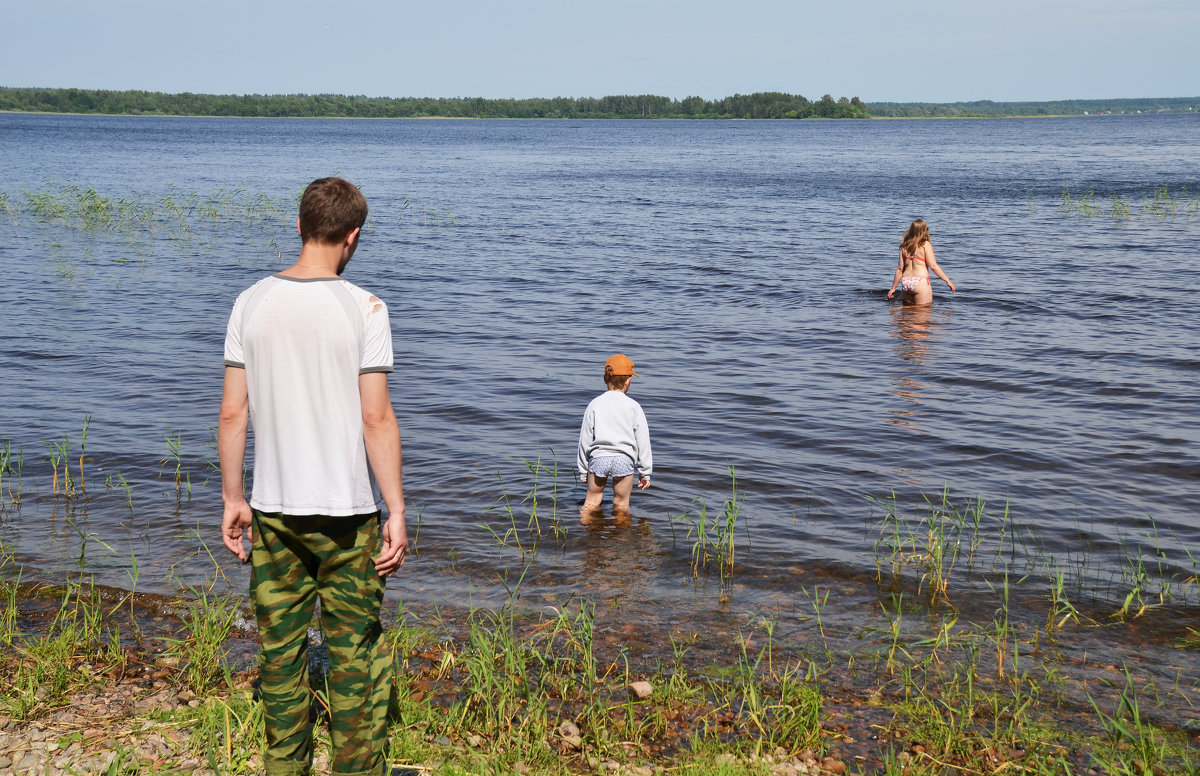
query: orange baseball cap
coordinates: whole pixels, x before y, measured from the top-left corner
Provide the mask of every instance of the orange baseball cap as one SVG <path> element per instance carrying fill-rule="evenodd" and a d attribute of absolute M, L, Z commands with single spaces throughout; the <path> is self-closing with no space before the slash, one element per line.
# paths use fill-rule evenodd
<path fill-rule="evenodd" d="M 605 368 L 605 373 L 620 376 L 628 375 L 639 376 L 634 370 L 634 362 L 622 354 L 615 354 L 606 361 Z"/>

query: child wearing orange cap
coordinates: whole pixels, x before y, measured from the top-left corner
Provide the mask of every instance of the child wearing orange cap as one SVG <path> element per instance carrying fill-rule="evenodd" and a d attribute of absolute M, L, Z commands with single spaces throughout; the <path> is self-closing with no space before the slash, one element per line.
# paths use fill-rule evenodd
<path fill-rule="evenodd" d="M 649 487 L 652 468 L 652 457 L 648 427 L 644 413 L 639 403 L 627 395 L 633 377 L 637 376 L 633 362 L 623 354 L 615 354 L 606 361 L 603 378 L 608 389 L 592 400 L 585 411 L 578 442 L 577 469 L 583 482 L 587 482 L 587 494 L 581 512 L 585 523 L 599 511 L 608 478 L 613 477 L 613 515 L 627 515 L 635 473 L 641 490 Z"/>

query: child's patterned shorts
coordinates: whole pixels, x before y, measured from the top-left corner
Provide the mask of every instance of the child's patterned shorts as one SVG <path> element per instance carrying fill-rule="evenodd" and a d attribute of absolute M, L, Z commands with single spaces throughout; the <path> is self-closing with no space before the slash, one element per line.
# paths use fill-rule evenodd
<path fill-rule="evenodd" d="M 632 461 L 624 455 L 604 456 L 591 459 L 588 464 L 588 471 L 599 477 L 621 477 L 633 475 L 636 471 Z"/>

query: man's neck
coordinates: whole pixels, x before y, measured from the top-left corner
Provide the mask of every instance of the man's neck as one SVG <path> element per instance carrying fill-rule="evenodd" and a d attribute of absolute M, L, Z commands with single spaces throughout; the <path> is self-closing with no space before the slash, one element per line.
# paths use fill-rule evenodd
<path fill-rule="evenodd" d="M 303 245 L 296 262 L 290 267 L 279 274 L 290 277 L 305 278 L 338 277 L 343 255 L 343 251 L 340 245 L 310 244 Z"/>

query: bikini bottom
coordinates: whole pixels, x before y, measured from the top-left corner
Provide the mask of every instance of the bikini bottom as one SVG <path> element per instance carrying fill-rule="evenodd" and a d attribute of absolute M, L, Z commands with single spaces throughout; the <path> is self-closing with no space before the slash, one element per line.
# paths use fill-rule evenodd
<path fill-rule="evenodd" d="M 900 283 L 901 287 L 904 292 L 915 293 L 922 283 L 928 283 L 928 276 L 902 276 Z"/>

